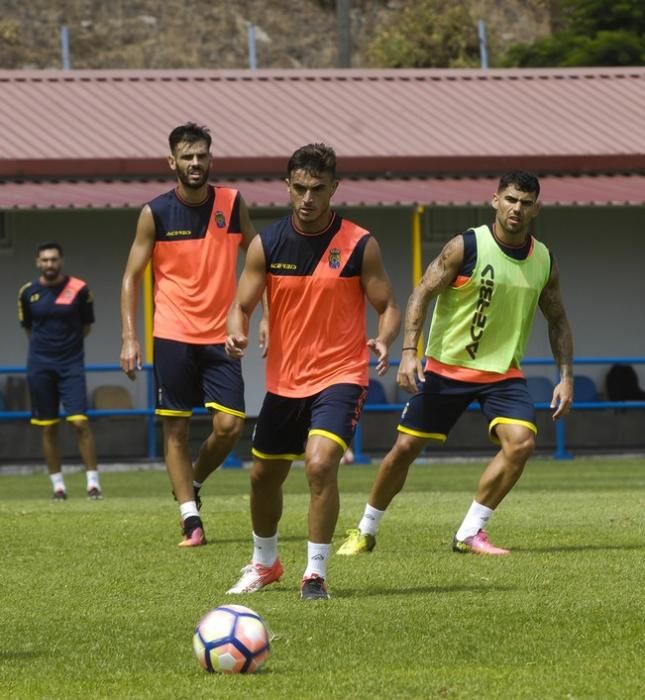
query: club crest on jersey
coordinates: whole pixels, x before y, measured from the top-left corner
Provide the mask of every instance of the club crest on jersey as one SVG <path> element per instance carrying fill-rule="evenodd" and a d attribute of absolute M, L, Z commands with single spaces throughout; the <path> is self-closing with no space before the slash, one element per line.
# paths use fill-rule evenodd
<path fill-rule="evenodd" d="M 340 249 L 336 248 L 332 248 L 329 253 L 329 267 L 332 269 L 338 269 L 341 264 L 341 253 Z"/>
<path fill-rule="evenodd" d="M 217 227 L 222 228 L 226 227 L 226 219 L 222 211 L 218 210 L 215 213 L 215 220 Z"/>

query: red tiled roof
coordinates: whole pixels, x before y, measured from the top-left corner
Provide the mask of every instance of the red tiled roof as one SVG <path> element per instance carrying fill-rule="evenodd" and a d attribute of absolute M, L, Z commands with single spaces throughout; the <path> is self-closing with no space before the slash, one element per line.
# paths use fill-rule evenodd
<path fill-rule="evenodd" d="M 157 195 L 173 186 L 172 181 L 145 181 L 0 183 L 0 209 L 24 208 L 138 208 Z M 406 205 L 483 204 L 488 203 L 497 185 L 497 178 L 453 178 L 359 179 L 342 179 L 334 199 L 335 205 Z M 602 175 L 598 176 L 548 176 L 540 178 L 542 191 L 540 197 L 544 204 L 572 205 L 611 204 L 645 205 L 645 175 L 618 176 Z M 225 183 L 240 189 L 248 204 L 253 207 L 289 206 L 284 183 L 280 180 L 244 180 Z"/>
<path fill-rule="evenodd" d="M 516 167 L 551 173 L 606 172 L 645 172 L 645 67 L 625 68 L 454 70 L 156 71 L 0 71 L 0 178 L 167 176 L 166 136 L 175 125 L 190 120 L 209 125 L 213 134 L 214 172 L 223 178 L 281 174 L 292 151 L 304 143 L 322 140 L 336 147 L 341 172 L 361 176 L 462 174 L 483 176 Z"/>

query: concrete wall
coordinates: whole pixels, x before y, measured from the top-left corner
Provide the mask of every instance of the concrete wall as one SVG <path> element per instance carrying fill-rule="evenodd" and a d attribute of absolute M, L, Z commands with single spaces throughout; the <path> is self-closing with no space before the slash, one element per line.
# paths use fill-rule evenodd
<path fill-rule="evenodd" d="M 536 221 L 535 232 L 552 250 L 560 267 L 562 292 L 574 332 L 576 356 L 645 356 L 645 207 L 545 207 Z M 35 276 L 35 248 L 42 240 L 54 238 L 64 246 L 66 271 L 87 280 L 95 295 L 96 325 L 86 344 L 87 363 L 118 363 L 120 347 L 119 294 L 121 277 L 139 212 L 132 210 L 33 211 L 5 211 L 4 220 L 6 246 L 0 250 L 0 326 L 3 330 L 0 352 L 1 365 L 25 365 L 27 340 L 16 319 L 17 289 Z M 403 313 L 411 288 L 411 209 L 382 207 L 339 209 L 342 214 L 371 230 L 378 240 Z M 439 207 L 427 209 L 423 220 L 424 267 L 453 233 L 491 219 L 491 209 L 479 207 Z M 252 342 L 244 362 L 248 415 L 256 415 L 264 393 L 263 363 L 257 350 L 256 332 L 258 313 L 252 324 Z M 127 387 L 138 407 L 145 406 L 145 382 L 130 382 L 120 374 L 88 374 L 89 391 L 101 383 L 116 383 Z M 526 357 L 549 357 L 550 350 L 544 321 L 538 313 Z M 258 230 L 287 210 L 253 210 L 253 220 Z M 592 377 L 600 389 L 603 385 L 607 366 L 584 366 L 576 370 Z M 366 429 L 366 446 L 370 438 L 375 446 L 386 428 L 387 435 L 394 436 L 389 427 L 370 417 L 370 422 L 376 425 L 373 439 Z M 398 399 L 394 368 L 383 381 L 390 402 Z M 9 426 L 0 424 L 0 459 L 14 455 L 5 438 Z M 584 441 L 584 423 L 593 423 L 588 412 L 583 415 L 580 441 Z M 375 333 L 375 313 L 368 313 L 369 333 Z M 527 369 L 527 373 L 552 375 L 552 369 Z M 607 420 L 624 422 L 624 414 L 612 414 Z M 138 433 L 131 442 L 138 447 L 145 442 Z M 645 365 L 637 368 L 645 388 Z M 393 357 L 398 358 L 401 338 L 394 347 Z M 106 437 L 105 450 L 113 451 L 113 443 Z M 456 434 L 449 442 L 459 445 Z M 0 390 L 6 379 L 0 375 Z"/>

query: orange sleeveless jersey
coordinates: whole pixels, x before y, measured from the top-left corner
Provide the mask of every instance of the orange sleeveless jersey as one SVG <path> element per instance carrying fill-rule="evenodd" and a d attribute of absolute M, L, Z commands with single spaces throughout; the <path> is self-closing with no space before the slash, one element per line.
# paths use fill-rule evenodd
<path fill-rule="evenodd" d="M 242 237 L 239 227 L 239 193 L 234 189 L 210 186 L 207 201 L 198 205 L 190 205 L 180 199 L 175 189 L 149 202 L 155 220 L 156 238 L 152 256 L 155 306 L 153 332 L 155 337 L 197 344 L 224 343 L 226 336 L 226 317 L 236 291 L 237 256 Z"/>
<path fill-rule="evenodd" d="M 267 284 L 270 313 L 270 337 L 266 373 L 268 391 L 287 397 L 301 398 L 313 395 L 334 384 L 349 383 L 368 386 L 368 357 L 365 310 L 365 295 L 361 283 L 362 255 L 370 233 L 335 214 L 329 227 L 318 235 L 305 234 L 294 229 L 289 215 L 261 233 L 267 268 Z"/>

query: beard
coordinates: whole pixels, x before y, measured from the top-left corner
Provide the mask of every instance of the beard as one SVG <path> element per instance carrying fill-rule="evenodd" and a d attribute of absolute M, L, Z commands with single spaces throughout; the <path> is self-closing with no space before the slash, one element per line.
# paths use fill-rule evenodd
<path fill-rule="evenodd" d="M 48 281 L 54 280 L 58 277 L 60 273 L 60 269 L 49 268 L 41 272 L 44 279 Z"/>
<path fill-rule="evenodd" d="M 181 184 L 187 188 L 192 189 L 199 189 L 207 183 L 208 179 L 208 172 L 199 172 L 200 177 L 197 179 L 191 179 L 188 172 L 183 172 L 179 170 L 177 172 L 177 176 Z"/>

